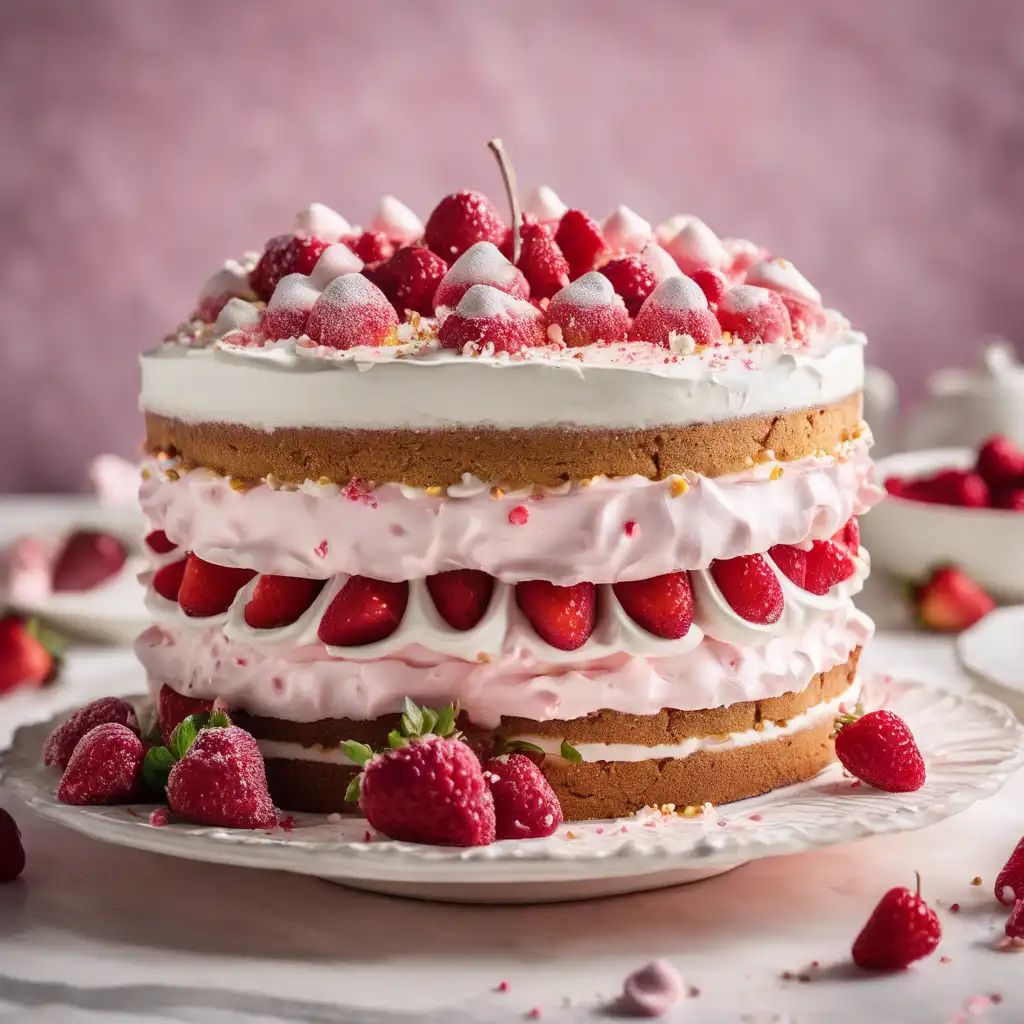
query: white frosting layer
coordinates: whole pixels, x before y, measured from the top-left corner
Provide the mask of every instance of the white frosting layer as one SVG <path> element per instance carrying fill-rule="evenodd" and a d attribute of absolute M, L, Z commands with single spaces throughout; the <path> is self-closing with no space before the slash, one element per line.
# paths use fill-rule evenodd
<path fill-rule="evenodd" d="M 860 690 L 859 680 L 855 680 L 842 694 L 830 701 L 820 703 L 783 722 L 764 721 L 761 729 L 753 729 L 714 736 L 690 737 L 681 743 L 649 746 L 617 743 L 590 743 L 576 744 L 575 748 L 585 763 L 614 761 L 619 762 L 633 762 L 657 759 L 683 759 L 701 751 L 720 752 L 771 741 L 794 735 L 835 719 L 844 705 L 852 707 L 855 703 Z M 544 736 L 525 734 L 514 737 L 538 746 L 551 756 L 559 757 L 562 740 Z M 281 752 L 267 756 L 303 757 L 302 751 L 311 751 L 317 748 L 305 748 L 298 744 L 277 744 L 278 747 L 293 747 L 290 753 Z M 314 758 L 340 763 L 329 756 L 334 753 L 319 747 L 324 756 Z"/>
<path fill-rule="evenodd" d="M 883 494 L 873 481 L 869 433 L 844 447 L 841 456 L 811 457 L 780 465 L 768 462 L 736 474 L 708 478 L 693 474 L 660 482 L 638 477 L 594 480 L 589 486 L 571 485 L 538 499 L 515 491 L 496 497 L 487 485 L 470 479 L 440 495 L 394 483 L 370 492 L 308 482 L 296 490 L 273 489 L 265 483 L 246 491 L 234 490 L 227 479 L 200 468 L 171 481 L 154 465 L 139 491 L 143 510 L 173 541 L 213 562 L 277 574 L 323 578 L 346 572 L 395 581 L 411 580 L 454 568 L 479 568 L 508 583 L 541 577 L 562 585 L 583 581 L 602 583 L 656 576 L 673 570 L 705 568 L 712 559 L 762 552 L 775 544 L 798 544 L 831 536 L 852 516 L 872 507 Z M 529 512 L 525 525 L 513 525 L 508 514 L 521 505 Z"/>
<path fill-rule="evenodd" d="M 254 714 L 300 722 L 331 718 L 369 719 L 400 710 L 404 696 L 434 707 L 455 700 L 482 726 L 495 726 L 503 715 L 543 720 L 577 718 L 603 708 L 634 714 L 654 714 L 664 707 L 692 710 L 772 697 L 803 688 L 812 676 L 845 661 L 852 649 L 866 642 L 874 630 L 871 621 L 846 601 L 798 633 L 785 633 L 745 647 L 707 638 L 693 650 L 670 658 L 644 658 L 620 654 L 570 668 L 538 662 L 524 649 L 487 664 L 450 659 L 389 657 L 367 662 L 316 657 L 306 661 L 288 660 L 280 654 L 265 654 L 227 637 L 217 625 L 190 633 L 153 626 L 139 637 L 135 648 L 154 686 L 165 683 L 184 695 L 207 699 L 224 698 L 229 708 L 242 708 Z"/>
<path fill-rule="evenodd" d="M 565 350 L 548 347 L 527 350 L 521 358 L 481 355 L 472 359 L 454 351 L 434 350 L 409 354 L 405 347 L 352 349 L 343 352 L 304 348 L 293 340 L 264 346 L 214 346 L 201 348 L 169 342 L 141 356 L 141 409 L 189 423 L 230 422 L 268 431 L 283 427 L 351 429 L 429 429 L 483 425 L 508 428 L 560 425 L 614 429 L 677 426 L 810 408 L 838 401 L 862 389 L 864 335 L 844 327 L 836 314 L 830 330 L 808 346 L 792 344 L 723 346 L 681 356 L 642 341 Z"/>

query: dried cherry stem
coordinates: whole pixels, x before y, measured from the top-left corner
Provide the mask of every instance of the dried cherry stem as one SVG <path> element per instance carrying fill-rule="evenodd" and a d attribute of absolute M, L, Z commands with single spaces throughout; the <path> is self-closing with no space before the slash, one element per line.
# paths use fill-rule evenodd
<path fill-rule="evenodd" d="M 499 166 L 512 214 L 512 263 L 518 264 L 522 244 L 520 231 L 521 225 L 521 213 L 519 205 L 516 178 L 514 168 L 504 148 L 502 140 L 498 138 L 492 138 L 486 143 L 494 154 Z"/>

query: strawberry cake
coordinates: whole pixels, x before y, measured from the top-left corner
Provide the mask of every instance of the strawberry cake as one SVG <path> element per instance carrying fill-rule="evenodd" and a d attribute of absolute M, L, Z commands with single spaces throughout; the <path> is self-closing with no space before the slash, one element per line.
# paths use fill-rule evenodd
<path fill-rule="evenodd" d="M 460 725 L 480 749 L 528 750 L 552 783 L 567 820 L 621 816 L 647 805 L 696 806 L 733 801 L 812 776 L 834 759 L 832 728 L 841 707 L 857 703 L 857 658 L 874 627 L 852 602 L 869 569 L 855 519 L 877 500 L 861 403 L 864 340 L 791 263 L 745 240 L 720 238 L 696 216 L 678 215 L 655 227 L 622 205 L 600 223 L 543 188 L 508 221 L 484 195 L 462 191 L 443 198 L 424 223 L 395 198 L 385 197 L 367 228 L 355 228 L 331 208 L 314 203 L 260 253 L 227 263 L 204 286 L 191 319 L 141 359 L 147 462 L 140 498 L 152 525 L 147 601 L 155 623 L 136 642 L 165 728 L 214 701 L 257 740 L 275 804 L 293 810 L 339 812 L 357 767 L 342 750 L 344 740 L 384 746 L 406 699 L 433 706 L 457 705 Z"/>

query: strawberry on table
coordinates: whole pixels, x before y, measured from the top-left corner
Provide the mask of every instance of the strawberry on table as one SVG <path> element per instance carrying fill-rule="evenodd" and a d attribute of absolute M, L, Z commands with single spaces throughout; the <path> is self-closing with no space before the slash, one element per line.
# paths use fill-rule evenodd
<path fill-rule="evenodd" d="M 1016 900 L 1024 899 L 1024 838 L 1021 838 L 997 877 L 995 885 L 995 896 L 1003 905 L 1012 906 Z"/>
<path fill-rule="evenodd" d="M 1007 937 L 1015 940 L 1024 941 L 1024 896 L 1015 902 L 1005 926 L 1004 930 Z"/>
<path fill-rule="evenodd" d="M 391 732 L 388 749 L 379 754 L 355 740 L 343 743 L 344 754 L 363 768 L 350 786 L 346 799 L 357 800 L 370 825 L 390 838 L 406 842 L 463 847 L 487 845 L 495 841 L 495 804 L 478 758 L 455 730 L 455 709 L 450 706 L 437 711 L 421 707 L 406 698 L 400 729 Z"/>
<path fill-rule="evenodd" d="M 944 567 L 935 571 L 927 582 L 916 589 L 914 601 L 919 622 L 927 628 L 942 632 L 958 632 L 970 627 L 994 609 L 996 603 L 981 587 L 964 572 L 954 567 Z"/>
<path fill-rule="evenodd" d="M 521 839 L 545 837 L 554 833 L 563 820 L 560 802 L 550 784 L 536 764 L 523 754 L 513 752 L 489 759 L 483 766 L 484 775 L 494 801 L 497 839 Z"/>
<path fill-rule="evenodd" d="M 853 944 L 852 955 L 854 962 L 860 967 L 873 970 L 892 971 L 904 969 L 914 962 L 933 954 L 941 939 L 941 928 L 937 915 L 920 896 L 920 880 L 919 875 L 916 892 L 900 887 L 889 890 L 882 898 Z"/>
<path fill-rule="evenodd" d="M 115 723 L 123 725 L 138 736 L 140 732 L 139 723 L 133 706 L 125 700 L 113 696 L 96 700 L 74 712 L 69 719 L 51 732 L 45 743 L 43 750 L 44 764 L 66 768 L 79 741 L 94 728 L 102 724 Z"/>
<path fill-rule="evenodd" d="M 0 696 L 20 686 L 38 686 L 53 680 L 59 671 L 61 656 L 66 645 L 64 640 L 51 630 L 46 629 L 36 620 L 23 618 L 16 615 L 7 615 L 0 619 Z"/>
<path fill-rule="evenodd" d="M 127 803 L 139 798 L 142 792 L 142 768 L 145 751 L 137 733 L 116 721 L 95 726 L 79 740 L 68 762 L 58 788 L 57 795 L 60 802 L 76 805 L 105 805 Z"/>
<path fill-rule="evenodd" d="M 883 709 L 860 715 L 856 714 L 840 716 L 836 723 L 835 752 L 843 767 L 857 778 L 875 788 L 890 792 L 911 792 L 920 789 L 926 781 L 926 768 L 921 754 L 913 735 L 905 721 L 893 712 Z"/>

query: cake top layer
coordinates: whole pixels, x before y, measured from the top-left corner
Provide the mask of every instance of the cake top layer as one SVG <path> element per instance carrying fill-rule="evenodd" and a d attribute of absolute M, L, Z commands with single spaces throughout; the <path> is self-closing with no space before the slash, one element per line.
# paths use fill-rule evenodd
<path fill-rule="evenodd" d="M 546 186 L 530 196 L 516 234 L 486 197 L 469 191 L 443 198 L 424 224 L 395 197 L 384 197 L 366 230 L 354 226 L 331 208 L 316 202 L 297 214 L 290 233 L 270 239 L 263 252 L 226 263 L 203 287 L 193 317 L 143 359 L 142 409 L 186 422 L 233 422 L 270 430 L 281 426 L 430 429 L 449 425 L 647 427 L 712 421 L 820 405 L 851 395 L 863 385 L 863 336 L 821 302 L 820 294 L 792 264 L 743 239 L 720 239 L 701 219 L 679 214 L 654 227 L 629 208 L 620 205 L 600 224 L 564 203 Z"/>

